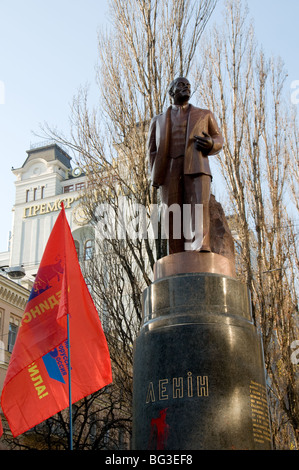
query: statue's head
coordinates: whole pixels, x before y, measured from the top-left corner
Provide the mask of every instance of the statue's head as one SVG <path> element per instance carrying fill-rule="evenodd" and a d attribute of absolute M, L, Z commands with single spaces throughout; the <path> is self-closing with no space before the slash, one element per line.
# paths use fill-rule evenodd
<path fill-rule="evenodd" d="M 190 98 L 191 94 L 191 87 L 190 83 L 187 78 L 183 77 L 179 77 L 175 79 L 174 79 L 169 86 L 168 92 L 171 97 L 173 100 L 174 104 L 182 104 L 188 102 Z"/>

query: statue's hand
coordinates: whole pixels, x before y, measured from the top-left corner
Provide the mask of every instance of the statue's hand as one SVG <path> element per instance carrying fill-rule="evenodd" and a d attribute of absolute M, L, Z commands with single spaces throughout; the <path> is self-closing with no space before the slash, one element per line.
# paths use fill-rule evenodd
<path fill-rule="evenodd" d="M 204 132 L 203 133 L 204 137 L 195 135 L 194 137 L 195 141 L 195 145 L 196 149 L 205 153 L 209 153 L 212 149 L 214 144 L 214 142 L 211 136 L 208 134 Z"/>

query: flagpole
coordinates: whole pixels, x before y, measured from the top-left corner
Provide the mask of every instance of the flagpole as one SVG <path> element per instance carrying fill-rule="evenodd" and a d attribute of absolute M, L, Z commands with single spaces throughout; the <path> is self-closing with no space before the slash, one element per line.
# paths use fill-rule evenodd
<path fill-rule="evenodd" d="M 64 286 L 65 292 L 64 292 L 67 304 L 67 328 L 68 350 L 68 376 L 69 380 L 68 381 L 69 387 L 68 393 L 69 391 L 69 449 L 73 451 L 73 440 L 72 405 L 72 400 L 71 377 L 71 362 L 70 339 L 70 324 L 69 317 L 68 292 L 67 273 L 66 250 L 66 241 L 64 236 L 64 262 L 65 260 L 64 267 L 65 272 L 64 275 Z M 63 201 L 61 205 L 62 210 L 65 211 Z"/>
<path fill-rule="evenodd" d="M 70 332 L 69 317 L 69 313 L 67 313 L 67 325 L 68 345 L 68 366 L 69 386 L 69 446 L 70 450 L 73 450 L 73 436 L 72 417 L 72 404 L 71 383 L 71 365 L 70 344 Z"/>

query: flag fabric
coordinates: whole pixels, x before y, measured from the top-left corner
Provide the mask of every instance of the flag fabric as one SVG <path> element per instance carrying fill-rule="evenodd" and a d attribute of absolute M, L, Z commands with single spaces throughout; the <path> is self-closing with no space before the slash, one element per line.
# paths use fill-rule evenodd
<path fill-rule="evenodd" d="M 0 421 L 0 439 L 3 433 L 3 428 L 1 418 Z"/>
<path fill-rule="evenodd" d="M 71 394 L 73 403 L 111 383 L 112 379 L 111 365 L 108 347 L 99 317 L 81 272 L 73 239 L 63 206 L 49 237 L 21 323 L 6 375 L 1 398 L 1 406 L 14 437 L 26 431 L 69 406 L 68 360 L 67 314 L 69 314 L 71 373 Z"/>

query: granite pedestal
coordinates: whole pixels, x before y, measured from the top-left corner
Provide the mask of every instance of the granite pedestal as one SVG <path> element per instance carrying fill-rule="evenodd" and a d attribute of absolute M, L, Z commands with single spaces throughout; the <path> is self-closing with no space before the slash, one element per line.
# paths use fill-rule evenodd
<path fill-rule="evenodd" d="M 215 273 L 193 273 L 172 274 L 158 279 L 145 290 L 143 299 L 144 317 L 143 325 L 134 347 L 133 392 L 133 450 L 240 450 L 271 449 L 271 445 L 263 353 L 261 340 L 252 322 L 250 297 L 247 287 L 233 277 Z"/>

